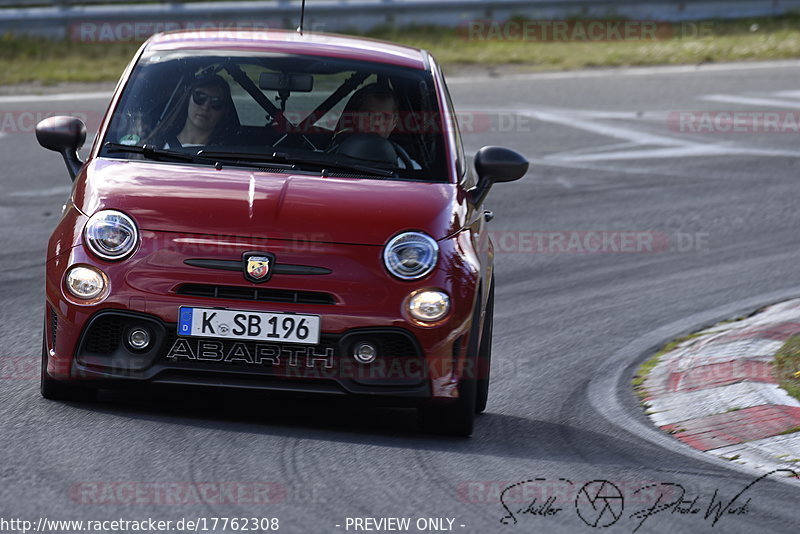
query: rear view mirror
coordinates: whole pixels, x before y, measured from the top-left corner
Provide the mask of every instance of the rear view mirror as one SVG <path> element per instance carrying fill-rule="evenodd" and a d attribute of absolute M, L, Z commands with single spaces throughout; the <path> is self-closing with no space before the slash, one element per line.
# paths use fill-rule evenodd
<path fill-rule="evenodd" d="M 259 87 L 264 90 L 269 90 L 295 92 L 310 92 L 313 88 L 313 77 L 311 74 L 299 73 L 261 73 L 259 79 Z"/>
<path fill-rule="evenodd" d="M 70 177 L 74 181 L 84 163 L 79 158 L 77 152 L 84 144 L 87 132 L 85 124 L 78 118 L 67 116 L 55 116 L 40 121 L 36 126 L 35 131 L 38 142 L 45 148 L 58 152 L 62 155 L 67 166 Z"/>

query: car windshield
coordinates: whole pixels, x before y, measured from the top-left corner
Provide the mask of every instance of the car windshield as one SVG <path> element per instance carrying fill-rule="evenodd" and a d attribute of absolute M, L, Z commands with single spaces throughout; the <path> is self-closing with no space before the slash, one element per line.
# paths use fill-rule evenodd
<path fill-rule="evenodd" d="M 350 176 L 447 182 L 447 174 L 442 119 L 432 77 L 428 71 L 372 62 L 315 56 L 233 51 L 215 52 L 183 51 L 147 51 L 135 67 L 106 132 L 101 153 L 103 157 L 188 162 L 199 165 L 247 165 L 279 172 L 304 172 L 335 176 Z"/>

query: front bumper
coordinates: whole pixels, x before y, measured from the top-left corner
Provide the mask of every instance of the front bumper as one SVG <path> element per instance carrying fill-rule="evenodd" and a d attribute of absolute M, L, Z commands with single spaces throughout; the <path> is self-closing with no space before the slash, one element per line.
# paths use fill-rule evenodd
<path fill-rule="evenodd" d="M 419 282 L 406 282 L 389 279 L 380 262 L 380 247 L 317 243 L 303 247 L 272 240 L 269 245 L 256 239 L 232 244 L 231 238 L 217 239 L 213 247 L 197 237 L 144 231 L 141 246 L 129 260 L 112 264 L 92 257 L 80 244 L 52 257 L 47 264 L 47 282 L 49 373 L 55 379 L 80 381 L 103 388 L 125 383 L 175 384 L 420 399 L 455 399 L 463 371 L 479 269 L 468 261 L 449 263 Z M 175 353 L 177 316 L 181 306 L 315 314 L 321 317 L 322 341 L 317 347 L 240 342 L 236 348 L 227 341 L 204 359 L 181 357 Z M 278 263 L 316 266 L 331 271 L 326 275 L 274 274 L 266 284 L 247 283 L 241 272 L 203 268 L 185 262 L 197 258 L 226 261 L 240 257 L 243 249 L 266 250 L 276 255 Z M 445 320 L 434 326 L 415 325 L 402 310 L 409 293 L 422 288 L 439 288 L 451 295 L 452 310 Z M 65 291 L 63 279 L 66 270 L 77 263 L 97 267 L 107 275 L 111 288 L 105 300 L 89 305 L 79 303 Z M 125 330 L 133 323 L 146 325 L 156 338 L 147 351 L 132 351 L 124 345 Z M 352 357 L 352 342 L 366 338 L 378 342 L 382 356 L 371 365 L 358 364 Z M 256 361 L 256 355 L 266 353 L 281 357 Z M 51 251 L 58 251 L 58 240 L 53 240 Z M 190 337 L 186 343 L 199 343 Z"/>
<path fill-rule="evenodd" d="M 336 394 L 371 395 L 423 398 L 430 398 L 429 373 L 420 348 L 415 338 L 403 329 L 368 328 L 351 330 L 342 335 L 324 334 L 319 345 L 312 346 L 261 342 L 178 337 L 175 324 L 166 324 L 151 315 L 126 311 L 107 310 L 98 313 L 89 320 L 81 336 L 71 368 L 71 378 L 85 381 L 148 382 L 154 384 L 173 384 Z M 349 357 L 353 346 L 361 340 L 369 340 L 378 346 L 379 357 L 370 365 L 359 364 Z M 151 334 L 151 343 L 146 350 L 134 350 L 125 342 L 125 333 L 134 328 L 146 328 Z"/>

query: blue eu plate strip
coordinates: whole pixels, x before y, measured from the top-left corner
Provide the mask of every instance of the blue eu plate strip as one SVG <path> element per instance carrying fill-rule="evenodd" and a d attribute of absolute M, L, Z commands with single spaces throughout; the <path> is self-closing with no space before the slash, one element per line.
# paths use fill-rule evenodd
<path fill-rule="evenodd" d="M 193 312 L 193 308 L 181 308 L 179 318 L 179 335 L 187 335 L 191 334 Z"/>

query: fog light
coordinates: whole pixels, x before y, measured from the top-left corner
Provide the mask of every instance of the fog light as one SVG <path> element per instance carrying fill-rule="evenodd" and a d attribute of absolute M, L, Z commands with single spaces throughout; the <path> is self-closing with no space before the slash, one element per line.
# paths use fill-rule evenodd
<path fill-rule="evenodd" d="M 361 342 L 356 345 L 353 352 L 353 356 L 356 361 L 363 364 L 368 364 L 373 362 L 377 356 L 377 348 L 372 344 L 368 342 Z"/>
<path fill-rule="evenodd" d="M 135 328 L 130 331 L 128 337 L 128 343 L 132 349 L 139 350 L 145 349 L 149 345 L 150 341 L 150 336 L 149 332 L 145 329 L 141 328 Z"/>
<path fill-rule="evenodd" d="M 440 320 L 449 312 L 450 304 L 448 295 L 440 291 L 429 291 L 431 290 L 418 293 L 411 298 L 408 304 L 408 312 L 417 320 L 423 322 L 434 322 Z"/>
<path fill-rule="evenodd" d="M 67 288 L 71 294 L 78 298 L 87 300 L 92 299 L 100 295 L 105 290 L 105 280 L 101 272 L 91 267 L 77 266 L 69 270 L 66 277 L 66 282 Z"/>

